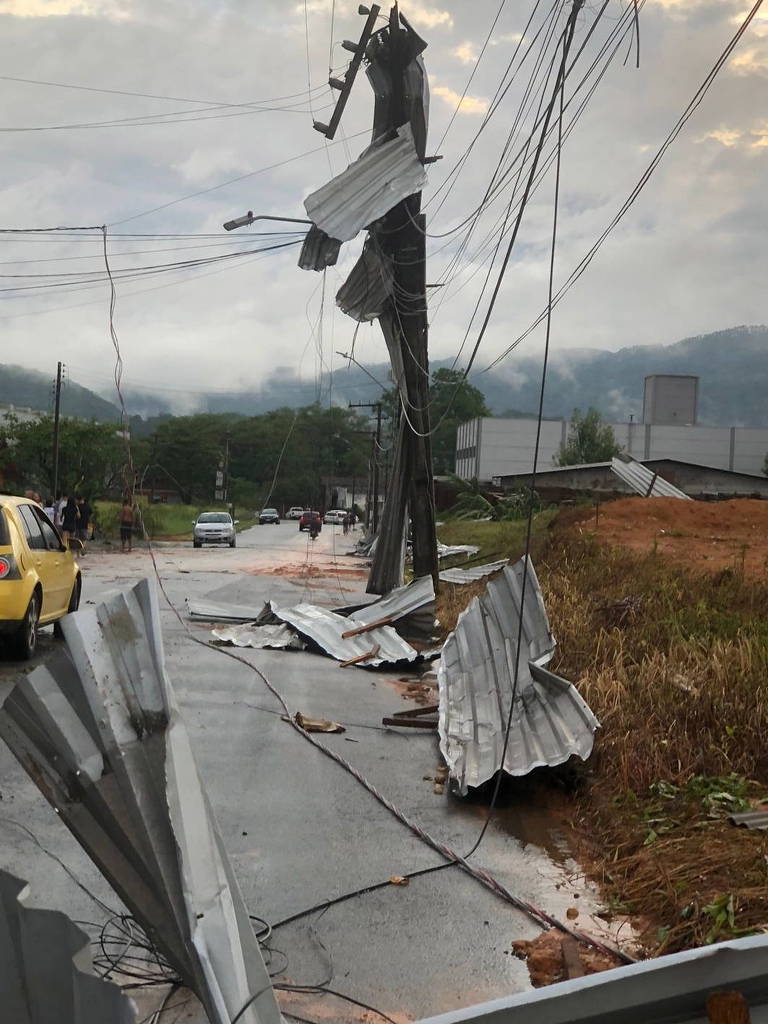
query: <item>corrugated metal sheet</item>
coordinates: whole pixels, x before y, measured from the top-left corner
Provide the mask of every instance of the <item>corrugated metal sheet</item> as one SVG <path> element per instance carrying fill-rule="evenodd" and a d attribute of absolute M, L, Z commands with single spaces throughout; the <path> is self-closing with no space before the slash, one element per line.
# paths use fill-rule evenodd
<path fill-rule="evenodd" d="M 193 620 L 212 622 L 223 622 L 242 623 L 253 622 L 259 619 L 264 613 L 265 606 L 249 606 L 234 604 L 224 604 L 208 601 L 193 601 L 187 600 L 188 617 Z"/>
<path fill-rule="evenodd" d="M 468 558 L 473 556 L 479 552 L 479 547 L 472 545 L 456 545 L 450 546 L 438 542 L 437 549 L 438 559 L 441 559 L 465 554 Z"/>
<path fill-rule="evenodd" d="M 341 243 L 338 239 L 330 237 L 316 226 L 312 225 L 306 235 L 300 254 L 298 264 L 301 269 L 307 270 L 322 271 L 328 267 L 336 264 L 340 251 Z"/>
<path fill-rule="evenodd" d="M 205 1006 L 211 1024 L 229 1024 L 255 992 L 260 994 L 238 1019 L 244 1024 L 279 1024 L 280 1016 L 270 980 L 192 755 L 189 738 L 165 672 L 157 596 L 148 579 L 62 620 L 68 650 L 20 679 L 0 712 L 0 734 L 161 952 Z"/>
<path fill-rule="evenodd" d="M 768 812 L 764 811 L 757 811 L 755 812 L 749 812 L 733 814 L 729 816 L 729 820 L 735 825 L 753 829 L 761 830 L 768 829 Z"/>
<path fill-rule="evenodd" d="M 335 302 L 343 312 L 358 322 L 369 322 L 379 317 L 383 312 L 386 302 L 392 294 L 394 279 L 391 257 L 385 256 L 372 241 L 368 239 L 358 260 L 346 280 L 337 293 Z"/>
<path fill-rule="evenodd" d="M 390 626 L 379 627 L 357 636 L 342 639 L 342 634 L 354 627 L 348 618 L 331 611 L 308 604 L 302 604 L 292 607 L 278 607 L 272 601 L 272 609 L 277 618 L 291 625 L 300 633 L 311 640 L 332 657 L 342 662 L 350 661 L 368 653 L 378 647 L 377 654 L 360 662 L 365 667 L 373 667 L 383 664 L 415 660 L 418 652 L 409 644 Z"/>
<path fill-rule="evenodd" d="M 130 1003 L 118 986 L 93 975 L 89 937 L 61 912 L 24 907 L 24 902 L 29 892 L 28 884 L 0 870 L 0 1017 L 8 1024 L 135 1024 L 135 1015 Z"/>
<path fill-rule="evenodd" d="M 384 215 L 402 200 L 422 189 L 428 179 L 417 154 L 411 126 L 407 124 L 396 130 L 396 138 L 370 147 L 344 171 L 305 199 L 304 205 L 308 215 L 315 225 L 334 239 L 349 241 L 363 228 Z"/>
<path fill-rule="evenodd" d="M 611 462 L 611 469 L 623 482 L 643 496 L 650 497 L 666 497 L 691 500 L 686 494 L 654 473 L 640 462 L 627 457 L 614 457 Z"/>
<path fill-rule="evenodd" d="M 386 617 L 392 618 L 398 632 L 418 639 L 431 637 L 435 629 L 435 596 L 434 587 L 431 577 L 425 576 L 415 580 L 405 586 L 392 591 L 381 599 L 352 612 L 348 617 L 361 624 L 373 622 Z"/>
<path fill-rule="evenodd" d="M 752 1024 L 764 1024 L 768 1019 L 768 936 L 760 935 L 720 943 L 644 961 L 457 1010 L 423 1020 L 419 1024 L 661 1024 L 706 1024 L 708 1017 L 706 1006 L 709 994 L 716 991 L 743 992 L 750 1006 Z"/>
<path fill-rule="evenodd" d="M 281 623 L 276 625 L 268 625 L 256 626 L 250 624 L 222 627 L 211 631 L 213 637 L 220 642 L 244 648 L 248 647 L 258 649 L 270 648 L 281 649 L 304 649 L 304 643 L 293 630 Z"/>
<path fill-rule="evenodd" d="M 508 559 L 503 559 L 498 561 L 466 569 L 457 567 L 440 571 L 439 576 L 441 581 L 460 585 L 478 581 L 486 576 L 489 576 L 503 568 L 508 564 Z"/>
<path fill-rule="evenodd" d="M 485 593 L 471 601 L 444 645 L 438 671 L 440 702 L 439 728 L 441 751 L 462 793 L 487 781 L 502 767 L 509 775 L 525 775 L 535 767 L 561 764 L 574 754 L 586 760 L 592 749 L 594 732 L 599 723 L 572 684 L 544 669 L 556 649 L 534 568 L 529 561 L 524 607 L 522 607 L 522 587 L 525 559 L 511 567 L 506 567 L 497 579 L 489 583 Z M 503 765 L 501 761 L 506 726 L 512 700 L 517 647 L 518 623 L 522 608 L 522 643 L 509 741 Z"/>

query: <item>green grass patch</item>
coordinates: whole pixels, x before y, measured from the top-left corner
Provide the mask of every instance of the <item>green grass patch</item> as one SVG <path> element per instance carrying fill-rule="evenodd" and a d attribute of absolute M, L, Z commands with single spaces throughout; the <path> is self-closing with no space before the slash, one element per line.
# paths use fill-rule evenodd
<path fill-rule="evenodd" d="M 478 546 L 480 550 L 468 563 L 463 557 L 457 564 L 479 564 L 507 557 L 516 560 L 523 554 L 527 524 L 526 519 L 494 522 L 456 520 L 444 523 L 437 528 L 438 540 L 447 545 L 469 544 Z M 540 549 L 548 527 L 556 513 L 556 510 L 545 510 L 536 514 L 534 518 L 532 540 L 532 550 L 534 554 Z"/>
<path fill-rule="evenodd" d="M 156 504 L 152 505 L 140 502 L 141 518 L 150 537 L 156 540 L 191 539 L 193 522 L 201 512 L 217 510 L 227 511 L 226 507 L 220 504 L 196 505 Z M 98 501 L 96 505 L 96 522 L 99 536 L 113 541 L 119 537 L 119 517 L 120 503 Z M 239 532 L 255 524 L 256 520 L 251 513 L 240 513 L 236 511 L 238 522 L 237 531 Z"/>

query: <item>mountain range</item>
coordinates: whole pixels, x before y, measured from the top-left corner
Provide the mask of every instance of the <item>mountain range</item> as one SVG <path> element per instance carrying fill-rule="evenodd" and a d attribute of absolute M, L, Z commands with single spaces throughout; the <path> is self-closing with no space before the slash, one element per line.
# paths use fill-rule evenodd
<path fill-rule="evenodd" d="M 699 375 L 699 423 L 708 425 L 768 427 L 768 326 L 740 326 L 679 341 L 673 344 L 625 347 L 615 351 L 572 349 L 553 353 L 548 370 L 544 413 L 550 417 L 569 416 L 574 408 L 596 407 L 608 421 L 641 420 L 644 376 L 663 372 Z M 197 412 L 233 412 L 250 416 L 283 406 L 298 407 L 329 398 L 327 379 L 322 381 L 319 392 L 315 382 L 300 379 L 289 371 L 281 370 L 267 376 L 259 390 L 173 395 L 128 389 L 125 394 L 129 414 L 146 417 Z M 538 354 L 513 356 L 494 371 L 471 374 L 470 381 L 483 392 L 493 415 L 516 415 L 536 409 L 542 364 Z M 0 400 L 45 411 L 51 408 L 51 379 L 44 374 L 11 366 L 0 366 Z M 380 391 L 373 378 L 389 387 L 389 366 L 385 363 L 368 367 L 366 372 L 355 366 L 335 371 L 331 398 L 337 403 L 374 401 Z M 119 409 L 110 399 L 70 381 L 62 392 L 62 413 L 111 421 L 119 421 Z M 453 365 L 450 360 L 434 360 L 431 368 Z"/>

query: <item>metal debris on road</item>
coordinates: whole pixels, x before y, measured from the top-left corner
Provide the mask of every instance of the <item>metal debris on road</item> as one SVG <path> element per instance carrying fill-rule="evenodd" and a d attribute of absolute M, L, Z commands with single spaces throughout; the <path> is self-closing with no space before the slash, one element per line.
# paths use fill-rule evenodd
<path fill-rule="evenodd" d="M 93 972 L 89 937 L 62 912 L 24 906 L 30 890 L 27 883 L 4 871 L 0 871 L 0 1003 L 2 1019 L 10 1024 L 134 1024 L 136 1019 L 131 1003 L 116 984 L 98 977 Z"/>
<path fill-rule="evenodd" d="M 339 175 L 304 199 L 304 206 L 311 221 L 331 238 L 342 242 L 351 240 L 361 230 L 391 210 L 401 201 L 419 191 L 426 184 L 427 176 L 416 150 L 411 124 L 405 124 L 396 130 L 394 138 L 382 142 L 376 141 Z"/>
<path fill-rule="evenodd" d="M 221 604 L 210 601 L 194 601 L 187 599 L 188 616 L 191 620 L 213 622 L 252 623 L 260 620 L 264 614 L 264 606 L 251 606 L 232 604 Z"/>
<path fill-rule="evenodd" d="M 431 576 L 423 576 L 404 586 L 396 589 L 374 602 L 354 610 L 349 614 L 349 618 L 360 624 L 367 624 L 382 618 L 390 618 L 398 631 L 414 637 L 431 637 L 435 629 L 435 592 Z"/>
<path fill-rule="evenodd" d="M 444 582 L 460 585 L 476 582 L 499 571 L 508 564 L 509 559 L 505 559 L 466 569 L 458 567 L 440 571 L 439 575 L 439 579 Z"/>
<path fill-rule="evenodd" d="M 644 497 L 666 497 L 687 500 L 692 500 L 688 495 L 630 456 L 623 453 L 611 460 L 611 471 L 631 488 Z"/>
<path fill-rule="evenodd" d="M 301 604 L 291 607 L 279 607 L 271 601 L 271 609 L 279 620 L 288 624 L 332 657 L 344 664 L 364 662 L 366 667 L 413 660 L 418 656 L 417 651 L 409 644 L 390 626 L 380 626 L 361 635 L 345 638 L 341 636 L 350 629 L 350 619 L 335 612 L 308 604 Z"/>
<path fill-rule="evenodd" d="M 328 719 L 311 717 L 305 715 L 300 712 L 296 712 L 294 716 L 294 722 L 307 732 L 342 733 L 346 731 L 345 727 L 339 723 Z"/>
<path fill-rule="evenodd" d="M 20 679 L 0 711 L 0 735 L 172 967 L 203 1004 L 211 1024 L 279 1024 L 281 1019 L 271 982 L 194 761 L 188 734 L 165 670 L 157 594 L 146 578 L 127 591 L 115 594 L 62 620 L 67 650 Z"/>
<path fill-rule="evenodd" d="M 305 645 L 302 639 L 291 629 L 286 625 L 281 623 L 270 625 L 256 625 L 252 624 L 234 625 L 212 629 L 211 634 L 217 641 L 238 647 L 260 649 L 269 648 L 282 649 L 303 650 Z"/>
<path fill-rule="evenodd" d="M 440 701 L 440 749 L 462 794 L 488 780 L 501 768 L 510 775 L 525 775 L 535 767 L 559 765 L 575 754 L 584 761 L 592 751 L 594 733 L 599 723 L 573 685 L 544 668 L 553 656 L 555 646 L 533 564 L 528 560 L 524 608 L 522 604 L 522 586 L 526 558 L 508 568 L 463 610 L 443 649 L 438 670 Z M 516 692 L 514 685 L 518 624 L 522 613 L 522 636 Z M 502 765 L 501 760 L 513 693 L 514 698 L 509 739 Z"/>

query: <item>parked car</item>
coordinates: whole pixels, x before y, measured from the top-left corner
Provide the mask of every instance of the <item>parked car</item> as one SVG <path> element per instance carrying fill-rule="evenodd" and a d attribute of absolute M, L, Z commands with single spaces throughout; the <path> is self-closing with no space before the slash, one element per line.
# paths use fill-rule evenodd
<path fill-rule="evenodd" d="M 346 510 L 335 509 L 337 510 L 331 510 L 326 513 L 324 519 L 324 523 L 327 524 L 342 525 L 348 513 Z"/>
<path fill-rule="evenodd" d="M 259 525 L 268 524 L 272 524 L 279 525 L 280 521 L 279 513 L 273 508 L 268 508 L 266 509 L 262 509 L 259 514 L 258 521 Z"/>
<path fill-rule="evenodd" d="M 234 549 L 236 545 L 236 534 L 235 527 L 239 520 L 233 520 L 229 513 L 218 511 L 201 513 L 193 524 L 193 546 L 199 549 L 204 543 L 227 544 Z"/>
<path fill-rule="evenodd" d="M 305 510 L 303 507 L 295 506 L 290 508 L 285 518 L 292 520 L 296 520 L 300 519 L 303 514 Z"/>
<path fill-rule="evenodd" d="M 81 574 L 75 555 L 83 548 L 80 540 L 71 539 L 67 550 L 60 535 L 40 505 L 28 499 L 3 495 L 0 499 L 0 631 L 7 639 L 15 655 L 23 659 L 30 659 L 36 650 L 38 625 L 53 623 L 57 633 L 59 620 L 79 607 L 81 588 Z"/>
<path fill-rule="evenodd" d="M 309 529 L 310 523 L 314 520 L 318 520 L 320 528 L 322 527 L 322 518 L 319 512 L 310 510 L 304 510 L 299 520 L 299 531 Z"/>

